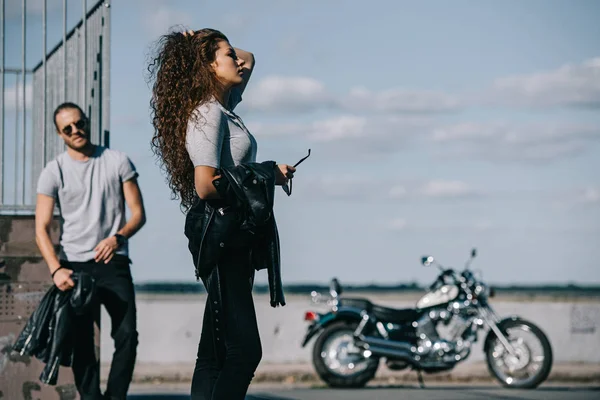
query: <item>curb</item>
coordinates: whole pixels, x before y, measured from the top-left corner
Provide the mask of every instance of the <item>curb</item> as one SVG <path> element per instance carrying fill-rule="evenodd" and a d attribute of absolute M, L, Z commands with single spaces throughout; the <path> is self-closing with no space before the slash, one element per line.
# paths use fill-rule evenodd
<path fill-rule="evenodd" d="M 324 383 L 313 370 L 311 364 L 301 365 L 284 365 L 268 364 L 258 368 L 252 383 L 275 384 L 285 384 L 324 385 Z M 499 383 L 488 373 L 487 366 L 476 363 L 448 372 L 433 373 L 429 374 L 423 372 L 424 383 Z M 550 375 L 545 382 L 549 383 L 600 384 L 600 364 L 583 365 L 579 364 L 559 364 L 554 366 Z M 166 371 L 141 371 L 135 374 L 132 382 L 137 384 L 186 383 L 191 382 L 193 367 Z M 381 368 L 370 384 L 418 384 L 418 374 L 413 370 L 393 371 Z"/>

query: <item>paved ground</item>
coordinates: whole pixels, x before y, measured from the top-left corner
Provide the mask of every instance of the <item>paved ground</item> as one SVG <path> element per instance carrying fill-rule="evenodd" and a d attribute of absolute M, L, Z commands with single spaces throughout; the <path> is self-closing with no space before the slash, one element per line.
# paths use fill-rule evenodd
<path fill-rule="evenodd" d="M 600 386 L 565 385 L 557 386 L 550 385 L 541 387 L 535 390 L 510 390 L 490 385 L 472 385 L 468 386 L 454 385 L 431 385 L 424 389 L 412 386 L 372 386 L 364 389 L 342 390 L 336 390 L 321 388 L 300 387 L 292 388 L 279 388 L 257 385 L 252 387 L 251 391 L 246 399 L 251 400 L 361 400 L 365 399 L 374 400 L 396 400 L 401 399 L 422 400 L 455 400 L 487 399 L 508 400 L 561 400 L 566 399 L 583 400 L 600 398 Z M 187 386 L 177 387 L 155 387 L 144 390 L 139 387 L 132 388 L 135 393 L 129 396 L 129 400 L 188 400 Z"/>

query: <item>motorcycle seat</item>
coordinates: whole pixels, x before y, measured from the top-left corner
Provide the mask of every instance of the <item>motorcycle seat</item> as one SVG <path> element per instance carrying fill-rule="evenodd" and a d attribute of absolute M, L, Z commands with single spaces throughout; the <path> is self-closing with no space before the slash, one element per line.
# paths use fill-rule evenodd
<path fill-rule="evenodd" d="M 373 304 L 372 302 L 364 298 L 344 298 L 346 297 L 340 299 L 340 306 L 358 308 L 366 311 L 382 322 L 403 323 L 411 322 L 419 318 L 420 312 L 412 308 L 404 309 L 395 309 Z"/>
<path fill-rule="evenodd" d="M 397 309 L 389 308 L 377 305 L 373 305 L 372 309 L 372 313 L 374 317 L 382 322 L 400 323 L 401 324 L 415 321 L 420 316 L 420 312 L 412 308 L 404 309 Z"/>
<path fill-rule="evenodd" d="M 363 298 L 348 298 L 342 297 L 339 302 L 340 306 L 350 307 L 362 309 L 369 311 L 371 310 L 373 306 L 372 302 L 367 299 Z"/>

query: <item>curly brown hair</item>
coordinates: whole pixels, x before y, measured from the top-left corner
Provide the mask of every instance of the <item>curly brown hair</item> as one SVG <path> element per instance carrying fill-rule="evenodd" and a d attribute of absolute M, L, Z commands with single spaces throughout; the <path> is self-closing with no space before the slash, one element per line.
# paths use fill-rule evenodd
<path fill-rule="evenodd" d="M 151 141 L 151 149 L 157 157 L 161 168 L 166 174 L 166 180 L 172 192 L 172 199 L 180 199 L 182 208 L 185 212 L 191 207 L 195 196 L 194 168 L 186 149 L 186 130 L 189 122 L 197 123 L 197 115 L 194 111 L 199 105 L 207 101 L 218 92 L 221 86 L 210 64 L 215 60 L 215 55 L 220 41 L 228 41 L 227 37 L 219 31 L 209 28 L 195 31 L 193 36 L 185 35 L 180 32 L 171 32 L 160 37 L 155 44 L 155 49 L 148 67 L 148 80 L 152 87 L 152 95 L 150 103 L 154 134 Z"/>

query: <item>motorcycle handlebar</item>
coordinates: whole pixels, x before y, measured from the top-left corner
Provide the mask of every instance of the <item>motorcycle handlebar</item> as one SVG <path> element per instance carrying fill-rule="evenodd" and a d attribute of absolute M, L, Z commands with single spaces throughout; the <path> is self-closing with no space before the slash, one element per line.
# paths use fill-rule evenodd
<path fill-rule="evenodd" d="M 452 269 L 447 269 L 442 271 L 442 272 L 433 283 L 430 287 L 430 291 L 435 289 L 439 286 L 446 284 L 446 278 L 447 276 L 454 277 L 455 273 Z"/>

